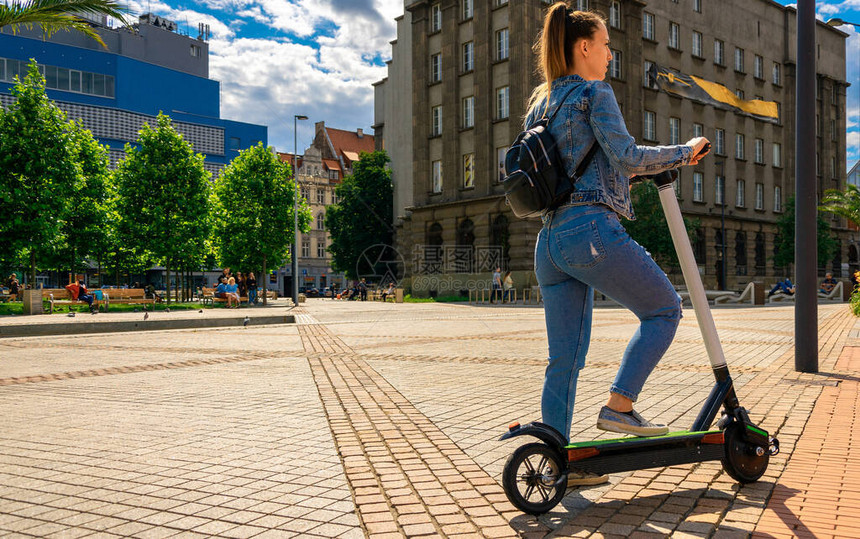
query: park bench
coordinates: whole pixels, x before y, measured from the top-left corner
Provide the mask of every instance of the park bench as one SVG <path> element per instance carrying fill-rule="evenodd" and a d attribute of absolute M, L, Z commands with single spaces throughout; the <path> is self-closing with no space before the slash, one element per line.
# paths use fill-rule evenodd
<path fill-rule="evenodd" d="M 42 291 L 42 299 L 49 301 L 49 313 L 53 315 L 54 306 L 59 304 L 78 305 L 87 305 L 86 302 L 78 300 L 72 300 L 71 297 L 70 292 L 64 288 L 54 289 L 44 288 Z M 99 300 L 94 293 L 95 298 L 92 305 L 96 306 L 107 303 L 105 299 Z M 95 292 L 95 290 L 90 290 L 91 294 Z"/>
<path fill-rule="evenodd" d="M 204 305 L 208 304 L 221 303 L 226 303 L 228 299 L 220 298 L 215 296 L 215 288 L 211 288 L 203 287 L 202 290 L 201 301 Z M 249 300 L 248 296 L 240 297 L 240 302 L 248 302 Z"/>
<path fill-rule="evenodd" d="M 106 308 L 109 308 L 111 303 L 132 304 L 155 304 L 155 299 L 146 297 L 145 289 L 107 289 L 102 291 L 105 297 Z"/>

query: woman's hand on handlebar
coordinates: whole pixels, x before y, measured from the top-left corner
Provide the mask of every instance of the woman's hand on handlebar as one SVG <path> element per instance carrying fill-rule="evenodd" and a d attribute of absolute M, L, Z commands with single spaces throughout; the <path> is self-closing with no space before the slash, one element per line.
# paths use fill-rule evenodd
<path fill-rule="evenodd" d="M 696 165 L 703 157 L 709 153 L 710 149 L 710 142 L 705 137 L 695 137 L 687 142 L 686 145 L 692 147 L 693 151 L 693 156 L 690 161 L 689 165 Z"/>

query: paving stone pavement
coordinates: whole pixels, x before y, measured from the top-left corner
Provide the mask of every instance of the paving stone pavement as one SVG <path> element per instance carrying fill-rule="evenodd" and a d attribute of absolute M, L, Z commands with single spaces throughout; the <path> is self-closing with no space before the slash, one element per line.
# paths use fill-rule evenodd
<path fill-rule="evenodd" d="M 820 374 L 793 372 L 793 307 L 724 308 L 713 312 L 742 404 L 762 426 L 779 437 L 783 447 L 760 482 L 740 487 L 714 462 L 612 475 L 610 484 L 569 492 L 560 505 L 539 520 L 519 513 L 507 501 L 499 483 L 504 460 L 523 440 L 496 441 L 510 422 L 537 419 L 546 348 L 541 308 L 428 304 L 390 304 L 309 300 L 297 313 L 297 325 L 59 337 L 5 339 L 0 346 L 0 536 L 21 537 L 377 537 L 428 536 L 465 537 L 750 537 L 860 537 L 860 523 L 853 517 L 860 508 L 854 427 L 860 396 L 860 326 L 844 305 L 820 305 Z M 643 414 L 682 430 L 691 424 L 713 382 L 693 312 L 687 311 L 671 348 L 649 381 L 637 406 Z M 593 426 L 636 319 L 617 307 L 597 309 L 588 363 L 580 378 L 572 438 L 586 440 L 612 437 Z"/>

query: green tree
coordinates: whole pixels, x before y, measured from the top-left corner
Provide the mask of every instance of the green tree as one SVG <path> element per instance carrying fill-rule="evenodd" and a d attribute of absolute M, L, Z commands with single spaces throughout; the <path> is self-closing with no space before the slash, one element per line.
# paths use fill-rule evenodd
<path fill-rule="evenodd" d="M 652 181 L 644 181 L 633 186 L 631 193 L 636 220 L 624 220 L 623 225 L 632 238 L 650 252 L 661 267 L 665 268 L 678 266 L 678 259 L 661 204 L 658 190 Z M 699 226 L 698 220 L 683 219 L 688 235 L 692 238 Z"/>
<path fill-rule="evenodd" d="M 295 235 L 293 203 L 298 194 L 298 188 L 292 176 L 291 167 L 278 159 L 271 149 L 259 144 L 241 152 L 221 173 L 215 183 L 215 196 L 214 211 L 216 250 L 222 265 L 247 270 L 262 269 L 258 282 L 265 283 L 268 267 L 279 267 L 289 261 L 289 249 Z M 301 200 L 299 207 L 299 229 L 305 233 L 310 230 L 311 212 L 305 200 Z M 264 293 L 262 302 L 268 302 Z"/>
<path fill-rule="evenodd" d="M 83 122 L 70 123 L 69 136 L 70 148 L 79 166 L 79 173 L 73 188 L 73 194 L 65 201 L 60 229 L 56 244 L 40 246 L 45 260 L 53 260 L 52 268 L 59 270 L 69 269 L 74 276 L 86 259 L 99 256 L 106 249 L 108 234 L 109 203 L 113 198 L 113 189 L 108 166 L 109 162 L 107 148 L 99 144 L 88 130 L 83 127 Z"/>
<path fill-rule="evenodd" d="M 326 217 L 326 226 L 330 233 L 332 242 L 329 249 L 333 256 L 332 267 L 337 271 L 345 273 L 349 279 L 358 279 L 358 265 L 361 254 L 367 249 L 375 245 L 384 245 L 389 246 L 393 244 L 393 189 L 391 179 L 391 172 L 387 165 L 390 160 L 385 151 L 376 151 L 371 153 L 362 152 L 359 160 L 355 165 L 353 174 L 345 178 L 341 185 L 337 187 L 339 204 L 329 207 Z"/>
<path fill-rule="evenodd" d="M 795 253 L 795 199 L 793 195 L 786 203 L 785 211 L 777 222 L 776 253 L 773 258 L 775 266 L 786 267 L 794 263 Z M 819 265 L 825 264 L 833 258 L 838 245 L 837 241 L 830 235 L 830 226 L 819 213 L 817 217 L 817 255 Z"/>
<path fill-rule="evenodd" d="M 126 158 L 120 162 L 115 173 L 118 195 L 118 208 L 119 222 L 117 239 L 120 249 L 132 247 L 132 257 L 149 257 L 166 268 L 168 301 L 170 297 L 171 270 L 186 270 L 200 267 L 206 253 L 206 241 L 211 231 L 210 206 L 210 175 L 203 167 L 204 157 L 200 154 L 195 154 L 191 146 L 172 126 L 169 116 L 159 114 L 155 129 L 146 124 L 139 133 L 138 148 L 126 143 Z"/>
<path fill-rule="evenodd" d="M 13 0 L 0 5 L 0 28 L 7 27 L 15 34 L 22 27 L 29 29 L 35 24 L 40 26 L 46 39 L 59 30 L 76 30 L 93 39 L 106 48 L 105 44 L 93 26 L 79 15 L 83 14 L 94 15 L 103 15 L 117 19 L 122 23 L 128 25 L 125 16 L 128 12 L 127 8 L 112 0 Z"/>
<path fill-rule="evenodd" d="M 3 204 L 3 216 L 0 220 L 0 250 L 29 258 L 29 282 L 34 286 L 37 264 L 37 253 L 57 244 L 63 230 L 63 214 L 80 172 L 69 133 L 70 128 L 65 115 L 46 96 L 44 79 L 39 72 L 35 61 L 31 60 L 24 82 L 17 81 L 11 92 L 17 99 L 6 111 L 0 106 L 0 200 Z"/>
<path fill-rule="evenodd" d="M 848 184 L 845 191 L 833 190 L 826 190 L 818 210 L 846 218 L 856 224 L 860 224 L 860 190 L 856 185 Z"/>

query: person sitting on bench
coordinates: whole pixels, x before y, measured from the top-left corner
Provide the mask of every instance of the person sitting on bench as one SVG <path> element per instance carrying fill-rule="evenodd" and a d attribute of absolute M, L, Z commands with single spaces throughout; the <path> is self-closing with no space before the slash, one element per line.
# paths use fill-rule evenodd
<path fill-rule="evenodd" d="M 768 292 L 768 297 L 770 297 L 777 293 L 782 293 L 786 295 L 794 295 L 796 289 L 795 285 L 791 282 L 789 278 L 787 278 L 783 281 L 777 282 L 775 286 Z"/>
<path fill-rule="evenodd" d="M 395 292 L 394 282 L 391 282 L 386 290 L 382 292 L 381 297 L 381 301 L 385 302 L 387 297 L 394 294 Z"/>
<path fill-rule="evenodd" d="M 94 312 L 95 309 L 93 305 L 94 299 L 94 295 L 90 294 L 83 280 L 81 280 L 76 283 L 71 283 L 65 287 L 69 292 L 72 300 L 76 300 L 85 302 L 88 304 L 90 312 Z"/>
<path fill-rule="evenodd" d="M 833 291 L 834 287 L 836 286 L 837 282 L 833 277 L 832 273 L 829 272 L 825 274 L 825 278 L 822 282 L 820 286 L 820 292 L 827 294 Z"/>

